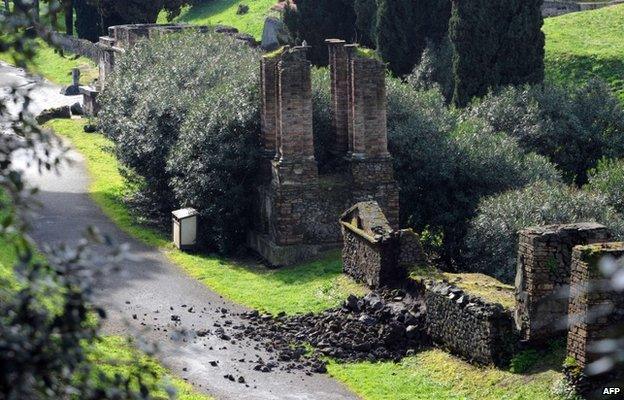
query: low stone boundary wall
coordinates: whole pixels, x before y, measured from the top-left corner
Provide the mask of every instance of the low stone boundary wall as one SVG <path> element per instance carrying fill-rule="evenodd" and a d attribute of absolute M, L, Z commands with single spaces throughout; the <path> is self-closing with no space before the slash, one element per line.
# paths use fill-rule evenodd
<path fill-rule="evenodd" d="M 545 17 L 550 17 L 557 16 L 569 13 L 582 11 L 591 10 L 624 3 L 624 0 L 618 0 L 602 2 L 580 2 L 556 0 L 545 0 L 542 5 L 542 15 Z"/>
<path fill-rule="evenodd" d="M 88 58 L 97 64 L 100 59 L 100 51 L 97 45 L 87 40 L 77 38 L 60 33 L 54 32 L 52 35 L 53 42 L 59 46 L 62 50 Z"/>
<path fill-rule="evenodd" d="M 471 362 L 483 364 L 506 365 L 514 350 L 517 340 L 511 311 L 496 303 L 489 303 L 478 297 L 470 295 L 457 287 L 445 282 L 430 281 L 426 283 L 425 296 L 427 333 L 437 345 Z"/>

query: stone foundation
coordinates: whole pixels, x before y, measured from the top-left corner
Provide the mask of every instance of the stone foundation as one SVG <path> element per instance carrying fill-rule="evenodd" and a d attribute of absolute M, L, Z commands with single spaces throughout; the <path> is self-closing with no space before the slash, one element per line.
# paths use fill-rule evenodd
<path fill-rule="evenodd" d="M 604 242 L 608 240 L 610 236 L 608 229 L 602 225 L 594 223 L 578 223 L 580 224 L 556 225 L 523 229 L 519 234 L 518 264 L 516 282 L 516 297 L 517 305 L 515 315 L 516 324 L 521 333 L 522 339 L 526 341 L 539 342 L 553 337 L 565 335 L 567 320 L 569 295 L 570 269 L 572 249 L 575 245 Z"/>

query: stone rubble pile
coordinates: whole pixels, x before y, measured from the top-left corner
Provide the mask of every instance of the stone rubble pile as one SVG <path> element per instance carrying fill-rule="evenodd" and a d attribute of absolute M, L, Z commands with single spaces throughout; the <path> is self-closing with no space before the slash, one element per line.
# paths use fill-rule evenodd
<path fill-rule="evenodd" d="M 424 307 L 421 301 L 400 289 L 372 292 L 361 298 L 351 295 L 342 306 L 321 313 L 292 316 L 281 314 L 275 317 L 268 315 L 261 315 L 256 311 L 243 314 L 242 318 L 248 321 L 246 325 L 233 327 L 237 332 L 231 335 L 238 340 L 249 338 L 256 341 L 268 351 L 277 354 L 276 361 L 269 363 L 259 361 L 256 369 L 267 372 L 277 367 L 287 370 L 296 369 L 305 369 L 311 372 L 322 373 L 326 371 L 322 356 L 327 356 L 343 361 L 367 360 L 371 361 L 386 360 L 398 360 L 424 346 L 427 342 L 424 330 Z"/>

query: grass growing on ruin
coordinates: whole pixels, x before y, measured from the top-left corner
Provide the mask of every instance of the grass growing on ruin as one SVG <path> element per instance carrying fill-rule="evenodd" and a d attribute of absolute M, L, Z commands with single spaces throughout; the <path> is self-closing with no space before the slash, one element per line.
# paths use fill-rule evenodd
<path fill-rule="evenodd" d="M 482 298 L 487 301 L 501 304 L 504 308 L 513 308 L 515 305 L 514 287 L 503 283 L 493 277 L 478 273 L 455 273 L 443 272 L 431 267 L 419 267 L 411 270 L 409 275 L 413 279 L 422 279 L 445 280 L 454 285 L 464 290 L 468 293 Z"/>
<path fill-rule="evenodd" d="M 360 294 L 364 293 L 365 289 L 341 273 L 341 262 L 337 252 L 329 253 L 324 259 L 293 267 L 270 270 L 260 265 L 253 265 L 222 258 L 216 255 L 190 254 L 179 251 L 172 246 L 168 237 L 161 233 L 138 224 L 124 204 L 123 199 L 127 191 L 123 179 L 119 173 L 117 161 L 111 151 L 112 143 L 101 134 L 88 134 L 83 132 L 84 120 L 54 120 L 48 124 L 57 134 L 70 140 L 73 145 L 85 158 L 91 179 L 90 192 L 92 197 L 105 213 L 124 231 L 150 245 L 160 248 L 172 262 L 180 266 L 190 275 L 214 290 L 238 303 L 264 311 L 274 313 L 282 311 L 290 313 L 318 312 L 337 305 L 351 293 Z"/>
<path fill-rule="evenodd" d="M 63 85 L 67 85 L 72 83 L 71 72 L 72 68 L 80 68 L 82 74 L 81 79 L 81 83 L 88 84 L 98 77 L 98 67 L 90 60 L 86 58 L 67 53 L 63 56 L 52 47 L 40 40 L 37 40 L 37 52 L 33 60 L 27 64 L 27 69 L 31 74 L 40 75 L 55 83 Z M 16 62 L 9 53 L 3 53 L 0 53 L 0 60 L 15 66 Z"/>
<path fill-rule="evenodd" d="M 527 372 L 523 374 L 516 374 L 491 367 L 476 367 L 438 349 L 431 349 L 403 359 L 400 363 L 387 362 L 373 363 L 367 362 L 350 364 L 330 363 L 328 369 L 330 375 L 343 382 L 353 391 L 367 400 L 402 400 L 423 399 L 458 400 L 462 399 L 487 400 L 551 400 L 560 398 L 551 392 L 553 385 L 562 378 L 562 374 L 556 371 L 560 370 L 563 357 L 562 349 L 543 358 Z"/>
<path fill-rule="evenodd" d="M 270 15 L 276 15 L 278 14 L 270 10 L 273 5 L 277 4 L 277 0 L 212 0 L 187 7 L 183 10 L 180 16 L 174 19 L 175 22 L 191 23 L 197 25 L 226 25 L 235 27 L 241 32 L 250 34 L 257 39 L 261 38 L 265 18 Z M 236 14 L 240 3 L 249 6 L 249 11 L 241 15 Z M 158 23 L 166 23 L 166 13 L 160 13 Z"/>
<path fill-rule="evenodd" d="M 208 396 L 198 393 L 190 384 L 179 378 L 175 377 L 153 357 L 137 349 L 132 342 L 118 336 L 106 336 L 89 350 L 88 359 L 96 365 L 95 372 L 100 372 L 112 378 L 117 374 L 124 376 L 130 376 L 140 374 L 150 380 L 147 384 L 155 384 L 161 389 L 157 392 L 149 394 L 156 399 L 169 399 L 164 387 L 169 386 L 175 389 L 179 400 L 210 400 Z"/>
<path fill-rule="evenodd" d="M 543 30 L 546 35 L 546 73 L 547 77 L 557 82 L 569 83 L 573 84 L 586 81 L 592 77 L 597 77 L 607 81 L 624 103 L 624 4 L 607 7 L 596 10 L 573 13 L 557 17 L 545 19 Z"/>

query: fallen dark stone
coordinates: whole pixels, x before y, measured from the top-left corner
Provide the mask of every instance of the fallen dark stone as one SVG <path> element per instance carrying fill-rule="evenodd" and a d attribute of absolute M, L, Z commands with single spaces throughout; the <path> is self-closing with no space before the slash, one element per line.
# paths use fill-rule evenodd
<path fill-rule="evenodd" d="M 41 112 L 36 118 L 36 119 L 39 124 L 43 124 L 53 119 L 69 119 L 72 115 L 70 106 L 64 106 L 60 107 L 47 109 Z"/>

